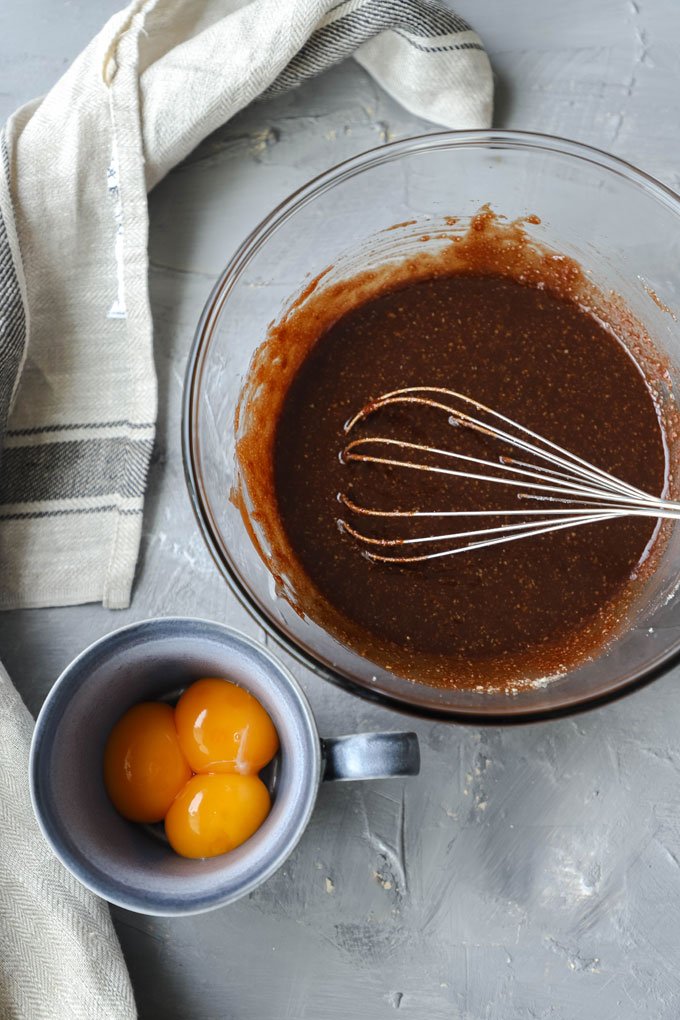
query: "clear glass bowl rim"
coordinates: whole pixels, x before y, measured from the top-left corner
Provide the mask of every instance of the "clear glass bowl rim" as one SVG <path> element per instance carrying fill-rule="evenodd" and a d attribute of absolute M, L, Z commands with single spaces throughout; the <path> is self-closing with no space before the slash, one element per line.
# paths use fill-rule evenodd
<path fill-rule="evenodd" d="M 373 167 L 397 160 L 404 155 L 431 150 L 477 148 L 546 151 L 588 162 L 622 177 L 656 199 L 677 217 L 680 230 L 680 195 L 634 165 L 603 150 L 572 140 L 542 133 L 501 129 L 432 132 L 392 142 L 367 150 L 337 164 L 312 179 L 281 202 L 258 224 L 237 248 L 213 287 L 200 316 L 188 356 L 182 401 L 181 440 L 185 478 L 191 503 L 201 534 L 220 572 L 241 603 L 258 625 L 293 657 L 323 679 L 342 687 L 356 695 L 410 715 L 465 723 L 491 725 L 534 722 L 582 711 L 611 701 L 661 676 L 680 662 L 680 642 L 666 651 L 651 667 L 634 672 L 614 682 L 606 692 L 572 699 L 565 697 L 558 702 L 530 710 L 506 712 L 427 707 L 373 690 L 322 663 L 283 632 L 256 602 L 229 563 L 221 554 L 209 502 L 205 494 L 196 440 L 196 422 L 202 374 L 212 335 L 229 292 L 250 259 L 266 242 L 271 233 L 305 204 L 342 181 Z"/>

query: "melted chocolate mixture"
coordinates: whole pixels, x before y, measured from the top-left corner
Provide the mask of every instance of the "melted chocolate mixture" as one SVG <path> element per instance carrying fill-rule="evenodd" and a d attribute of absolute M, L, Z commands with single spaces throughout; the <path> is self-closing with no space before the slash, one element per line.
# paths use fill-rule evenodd
<path fill-rule="evenodd" d="M 466 684 L 518 680 L 563 670 L 600 646 L 622 617 L 630 599 L 631 580 L 654 534 L 655 521 L 632 517 L 603 522 L 415 565 L 372 563 L 362 555 L 362 546 L 337 527 L 339 516 L 376 538 L 454 531 L 451 522 L 354 518 L 336 500 L 341 491 L 361 505 L 383 509 L 420 509 L 517 507 L 517 490 L 396 468 L 341 462 L 338 455 L 347 441 L 343 424 L 368 401 L 387 391 L 412 385 L 447 386 L 485 403 L 594 464 L 651 493 L 660 494 L 664 483 L 664 451 L 660 426 L 650 392 L 639 369 L 623 347 L 594 320 L 570 302 L 506 278 L 460 274 L 416 282 L 380 296 L 344 315 L 319 339 L 298 369 L 282 405 L 274 441 L 274 484 L 280 519 L 296 558 L 328 609 L 342 638 L 376 662 L 431 682 Z M 389 408 L 377 412 L 351 434 L 396 437 L 496 459 L 503 450 L 492 440 L 450 425 L 445 414 L 426 408 Z M 473 519 L 458 519 L 456 525 L 482 526 Z"/>

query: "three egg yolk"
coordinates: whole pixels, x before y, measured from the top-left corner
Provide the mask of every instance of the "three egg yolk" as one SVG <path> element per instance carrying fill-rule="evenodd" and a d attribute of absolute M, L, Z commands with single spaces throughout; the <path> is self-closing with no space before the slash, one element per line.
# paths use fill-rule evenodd
<path fill-rule="evenodd" d="M 276 755 L 279 745 L 277 732 L 268 714 L 253 695 L 236 684 L 217 677 L 198 680 L 185 690 L 174 708 L 163 702 L 142 702 L 129 709 L 112 728 L 104 753 L 103 766 L 105 786 L 112 802 L 121 815 L 133 821 L 150 823 L 165 820 L 165 833 L 173 849 L 182 856 L 195 858 L 212 857 L 234 849 L 248 839 L 260 826 L 271 809 L 269 791 L 257 774 Z"/>

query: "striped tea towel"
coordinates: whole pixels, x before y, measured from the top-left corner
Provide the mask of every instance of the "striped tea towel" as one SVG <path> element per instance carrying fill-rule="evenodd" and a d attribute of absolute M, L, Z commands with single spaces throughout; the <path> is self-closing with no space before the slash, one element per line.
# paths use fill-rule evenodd
<path fill-rule="evenodd" d="M 255 98 L 287 90 L 351 54 L 403 105 L 418 115 L 452 128 L 484 127 L 491 121 L 492 82 L 488 60 L 477 35 L 458 16 L 427 0 L 137 0 L 112 19 L 45 98 L 26 105 L 11 118 L 3 135 L 0 177 L 0 434 L 5 433 L 0 478 L 0 608 L 73 604 L 97 600 L 114 609 L 128 605 L 139 541 L 145 480 L 154 436 L 156 393 L 147 284 L 147 192 L 200 141 Z"/>
<path fill-rule="evenodd" d="M 156 400 L 147 281 L 147 191 L 205 137 L 255 98 L 284 92 L 351 54 L 409 111 L 452 128 L 485 127 L 491 122 L 491 71 L 479 39 L 459 17 L 428 0 L 139 0 L 113 17 L 48 95 L 23 107 L 10 120 L 0 140 L 0 421 L 0 607 L 62 605 L 97 600 L 112 608 L 128 605 L 138 548 L 145 481 L 154 435 Z M 107 911 L 66 874 L 46 850 L 30 812 L 26 775 L 30 717 L 0 666 L 0 1020 L 131 1020 L 135 1011 L 127 975 Z"/>

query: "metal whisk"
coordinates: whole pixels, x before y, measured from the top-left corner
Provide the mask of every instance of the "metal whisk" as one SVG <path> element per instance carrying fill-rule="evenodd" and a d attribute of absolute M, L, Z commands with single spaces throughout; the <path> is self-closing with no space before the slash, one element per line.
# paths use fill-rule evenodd
<path fill-rule="evenodd" d="M 365 535 L 345 519 L 338 519 L 338 526 L 367 547 L 404 549 L 401 555 L 390 555 L 367 548 L 365 553 L 370 559 L 385 562 L 419 562 L 624 516 L 680 519 L 680 503 L 650 495 L 626 483 L 509 418 L 463 394 L 442 387 L 411 387 L 388 392 L 365 406 L 344 425 L 345 434 L 380 409 L 397 404 L 426 406 L 446 413 L 450 424 L 463 426 L 536 458 L 537 464 L 504 454 L 492 460 L 386 436 L 366 436 L 349 441 L 340 454 L 343 462 L 362 462 L 506 485 L 518 488 L 518 500 L 540 502 L 542 506 L 502 509 L 385 510 L 360 506 L 342 492 L 337 498 L 353 515 L 384 519 L 415 518 L 517 518 L 517 522 L 418 537 L 378 538 Z M 433 551 L 410 554 L 411 546 L 435 547 Z M 409 459 L 425 455 L 439 464 Z M 463 462 L 460 467 L 445 466 L 453 461 Z"/>

